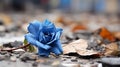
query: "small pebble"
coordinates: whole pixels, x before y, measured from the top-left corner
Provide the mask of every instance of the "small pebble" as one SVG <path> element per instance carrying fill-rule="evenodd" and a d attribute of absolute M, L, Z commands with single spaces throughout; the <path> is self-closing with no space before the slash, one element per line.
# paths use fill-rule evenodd
<path fill-rule="evenodd" d="M 5 56 L 4 55 L 0 55 L 0 61 L 5 60 Z"/>
<path fill-rule="evenodd" d="M 7 54 L 7 51 L 0 51 L 0 54 L 3 55 Z"/>
<path fill-rule="evenodd" d="M 101 58 L 101 62 L 112 65 L 119 65 L 120 67 L 120 58 L 116 58 L 118 57 L 114 58 L 110 57 L 111 58 Z"/>
<path fill-rule="evenodd" d="M 17 58 L 15 56 L 11 56 L 10 59 L 12 62 L 16 62 Z"/>
<path fill-rule="evenodd" d="M 20 41 L 15 41 L 13 42 L 5 43 L 4 42 L 3 47 L 9 47 L 10 48 L 22 46 L 24 44 Z"/>
<path fill-rule="evenodd" d="M 35 55 L 31 53 L 26 52 L 25 54 L 24 52 L 24 54 L 20 56 L 20 59 L 25 62 L 29 60 L 32 61 L 36 60 L 37 59 L 37 55 Z"/>
<path fill-rule="evenodd" d="M 34 67 L 38 67 L 38 63 L 36 62 L 35 62 L 31 65 Z"/>
<path fill-rule="evenodd" d="M 78 60 L 76 59 L 71 59 L 72 62 L 78 62 Z"/>

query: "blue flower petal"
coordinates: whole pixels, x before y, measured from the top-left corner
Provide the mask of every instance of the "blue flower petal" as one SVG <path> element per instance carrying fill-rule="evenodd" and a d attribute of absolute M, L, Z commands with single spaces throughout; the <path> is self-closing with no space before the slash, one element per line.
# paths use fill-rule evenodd
<path fill-rule="evenodd" d="M 56 28 L 54 24 L 47 20 L 45 20 L 42 25 L 43 26 L 42 29 L 43 33 L 44 33 L 48 34 L 56 31 Z"/>
<path fill-rule="evenodd" d="M 46 50 L 42 48 L 37 49 L 39 50 L 38 54 L 41 56 L 45 56 L 48 57 L 51 51 L 50 50 Z"/>
<path fill-rule="evenodd" d="M 49 40 L 50 42 L 50 38 L 46 38 L 44 34 L 42 33 L 44 32 L 40 32 L 39 35 L 39 40 L 40 42 L 46 44 Z"/>
<path fill-rule="evenodd" d="M 56 47 L 53 47 L 51 50 L 51 52 L 55 53 L 57 55 L 61 54 L 60 50 Z"/>
<path fill-rule="evenodd" d="M 59 50 L 62 54 L 63 51 L 62 46 L 60 40 L 56 40 L 58 41 L 55 41 L 55 45 Z"/>
<path fill-rule="evenodd" d="M 46 44 L 50 44 L 57 40 L 59 40 L 63 30 L 61 28 L 57 28 L 56 31 L 55 35 L 53 37 L 52 35 L 52 40 Z"/>
<path fill-rule="evenodd" d="M 40 43 L 37 39 L 36 41 L 36 37 L 32 34 L 29 33 L 25 35 L 25 39 L 31 44 L 39 48 L 42 48 L 47 50 L 51 48 L 49 45 L 47 45 Z"/>
<path fill-rule="evenodd" d="M 29 33 L 25 35 L 25 39 L 31 44 L 37 47 L 38 47 L 39 53 L 39 55 L 43 55 L 48 56 L 50 53 L 51 52 L 55 53 L 57 55 L 61 54 L 63 52 L 62 47 L 60 41 L 60 37 L 62 33 L 63 30 L 60 28 L 56 28 L 54 24 L 47 20 L 46 20 L 42 23 L 41 23 L 38 21 L 33 21 L 33 22 L 29 24 L 28 29 Z"/>
<path fill-rule="evenodd" d="M 39 29 L 43 26 L 40 25 L 42 25 L 39 21 L 35 20 L 36 21 L 31 22 L 28 27 L 29 34 L 30 33 L 34 35 L 37 36 L 38 34 Z"/>
<path fill-rule="evenodd" d="M 56 40 L 60 39 L 60 37 L 62 33 L 63 29 L 59 28 L 57 28 L 57 31 L 55 37 Z"/>
<path fill-rule="evenodd" d="M 43 23 L 44 27 L 45 26 L 49 25 L 48 26 L 51 24 L 54 24 L 52 23 L 48 20 L 46 19 Z"/>
<path fill-rule="evenodd" d="M 56 34 L 56 32 L 54 33 L 50 33 L 52 34 L 51 41 L 55 39 L 54 38 Z"/>

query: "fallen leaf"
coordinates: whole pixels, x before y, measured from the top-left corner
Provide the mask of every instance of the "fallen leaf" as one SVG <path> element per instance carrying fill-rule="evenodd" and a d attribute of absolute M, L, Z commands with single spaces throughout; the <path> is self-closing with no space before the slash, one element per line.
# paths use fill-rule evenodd
<path fill-rule="evenodd" d="M 116 39 L 112 33 L 104 27 L 103 27 L 98 30 L 101 37 L 105 39 L 108 39 L 110 41 L 115 41 Z"/>
<path fill-rule="evenodd" d="M 8 26 L 12 24 L 12 22 L 11 17 L 5 14 L 0 14 L 0 20 L 4 22 L 4 25 Z"/>
<path fill-rule="evenodd" d="M 66 45 L 64 46 L 63 47 L 63 54 L 74 53 L 76 53 L 76 51 L 72 45 Z"/>
<path fill-rule="evenodd" d="M 57 22 L 64 23 L 64 17 L 63 16 L 59 16 L 58 19 L 57 17 L 55 21 Z"/>
<path fill-rule="evenodd" d="M 86 30 L 87 28 L 83 25 L 78 24 L 74 25 L 74 26 L 72 30 L 72 32 L 75 32 L 81 30 Z"/>
<path fill-rule="evenodd" d="M 82 56 L 89 56 L 99 54 L 97 51 L 89 50 L 87 50 L 88 44 L 87 45 L 87 40 L 81 39 L 74 41 L 64 46 L 63 47 L 63 52 L 64 50 L 63 54 L 74 53 L 76 53 Z"/>
<path fill-rule="evenodd" d="M 117 43 L 111 43 L 105 46 L 105 51 L 104 55 L 107 56 L 112 56 L 110 55 L 114 56 L 112 55 L 118 55 L 119 51 L 119 45 L 118 47 Z"/>
<path fill-rule="evenodd" d="M 96 55 L 100 54 L 98 52 L 91 50 L 76 50 L 78 54 L 82 56 L 87 56 Z"/>
<path fill-rule="evenodd" d="M 120 40 L 120 32 L 115 32 L 113 33 L 116 38 Z"/>
<path fill-rule="evenodd" d="M 88 47 L 87 40 L 81 39 L 75 41 L 71 43 L 70 44 L 76 49 L 82 49 L 80 50 L 85 49 Z"/>

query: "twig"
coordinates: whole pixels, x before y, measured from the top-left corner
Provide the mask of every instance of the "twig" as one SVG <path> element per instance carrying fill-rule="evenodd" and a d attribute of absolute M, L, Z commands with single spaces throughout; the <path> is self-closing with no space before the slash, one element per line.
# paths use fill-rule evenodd
<path fill-rule="evenodd" d="M 30 44 L 26 44 L 28 45 L 24 45 L 19 47 L 7 49 L 1 49 L 0 51 L 11 51 L 19 49 L 28 47 Z"/>

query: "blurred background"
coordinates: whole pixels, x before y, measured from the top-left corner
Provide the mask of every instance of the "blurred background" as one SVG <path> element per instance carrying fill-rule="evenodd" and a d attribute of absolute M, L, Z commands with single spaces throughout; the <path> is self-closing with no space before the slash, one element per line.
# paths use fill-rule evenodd
<path fill-rule="evenodd" d="M 3 12 L 28 12 L 32 11 L 30 12 L 35 13 L 37 9 L 38 10 L 43 10 L 45 12 L 49 12 L 57 10 L 65 12 L 75 13 L 78 12 L 76 13 L 84 12 L 99 13 L 106 13 L 119 14 L 120 12 L 120 0 L 73 0 L 75 1 L 71 0 L 0 0 L 0 11 Z"/>
<path fill-rule="evenodd" d="M 64 29 L 64 33 L 73 32 L 80 30 L 86 30 L 93 31 L 99 28 L 104 27 L 105 27 L 111 31 L 117 32 L 120 31 L 120 0 L 0 0 L 0 41 L 4 42 L 8 41 L 19 40 L 23 40 L 24 36 L 24 35 L 27 31 L 27 29 L 28 23 L 32 22 L 34 20 L 40 20 L 41 22 L 45 20 L 46 19 L 48 19 L 53 22 L 59 27 L 61 27 Z M 9 40 L 4 40 L 4 38 L 7 39 Z M 11 38 L 12 37 L 14 38 Z"/>

